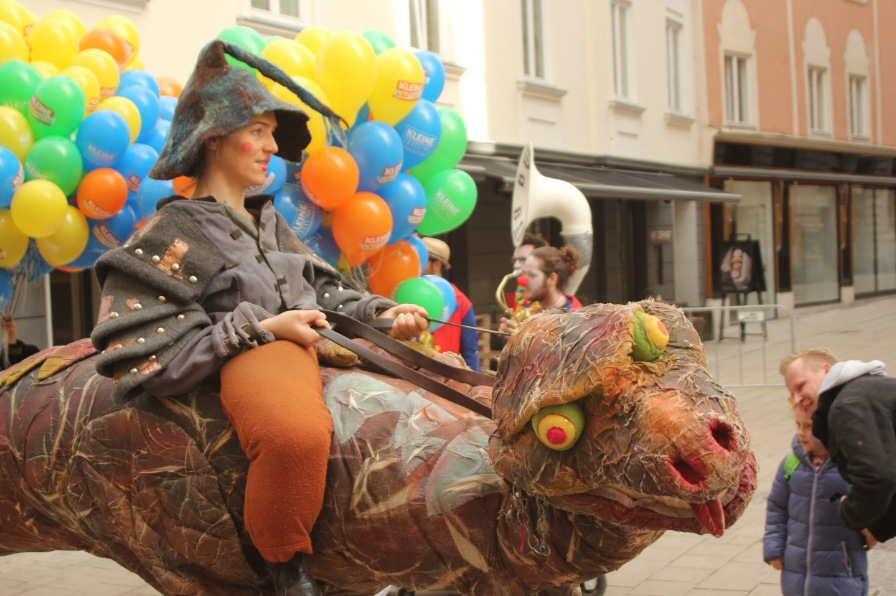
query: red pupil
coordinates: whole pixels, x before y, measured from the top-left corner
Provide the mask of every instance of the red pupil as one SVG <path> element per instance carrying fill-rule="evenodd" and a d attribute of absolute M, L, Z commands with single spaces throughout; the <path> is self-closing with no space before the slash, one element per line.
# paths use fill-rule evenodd
<path fill-rule="evenodd" d="M 564 443 L 567 439 L 566 431 L 561 428 L 557 427 L 553 427 L 547 431 L 546 436 L 547 440 L 552 444 L 557 445 Z"/>

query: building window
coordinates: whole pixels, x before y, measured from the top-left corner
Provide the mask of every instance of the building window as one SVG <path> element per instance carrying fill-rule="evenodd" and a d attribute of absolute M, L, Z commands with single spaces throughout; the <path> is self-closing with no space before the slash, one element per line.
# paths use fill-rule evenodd
<path fill-rule="evenodd" d="M 666 29 L 667 55 L 668 95 L 668 105 L 670 110 L 678 112 L 682 112 L 681 95 L 681 87 L 680 76 L 681 72 L 680 63 L 680 41 L 681 25 L 673 22 L 667 22 Z"/>
<path fill-rule="evenodd" d="M 542 0 L 521 0 L 521 4 L 523 43 L 523 51 L 524 73 L 529 76 L 540 78 L 545 78 L 544 44 Z"/>
<path fill-rule="evenodd" d="M 820 68 L 810 67 L 808 70 L 808 89 L 809 111 L 809 124 L 810 130 L 819 131 L 825 131 L 824 100 L 825 89 L 824 82 L 825 69 Z"/>
<path fill-rule="evenodd" d="M 850 76 L 850 127 L 852 136 L 861 137 L 866 136 L 865 125 L 864 121 L 865 117 L 864 103 L 865 99 L 865 77 L 855 76 Z"/>
<path fill-rule="evenodd" d="M 733 123 L 746 124 L 750 123 L 748 92 L 748 57 L 733 55 L 726 55 L 725 60 L 726 112 L 728 122 Z"/>
<path fill-rule="evenodd" d="M 626 98 L 630 97 L 628 69 L 627 33 L 627 25 L 628 7 L 624 4 L 613 2 L 611 6 L 611 18 L 614 67 L 614 91 L 617 96 Z"/>
<path fill-rule="evenodd" d="M 268 12 L 274 15 L 289 17 L 299 19 L 303 17 L 300 13 L 300 4 L 299 0 L 251 0 L 251 6 L 253 10 L 259 10 Z"/>
<path fill-rule="evenodd" d="M 439 8 L 439 0 L 409 0 L 410 40 L 411 46 L 420 49 L 425 49 L 436 53 L 440 53 Z"/>

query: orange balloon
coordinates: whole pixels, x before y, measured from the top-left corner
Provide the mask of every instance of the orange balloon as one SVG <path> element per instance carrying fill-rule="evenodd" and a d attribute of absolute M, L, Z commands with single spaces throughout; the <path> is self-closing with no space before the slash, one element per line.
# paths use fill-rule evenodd
<path fill-rule="evenodd" d="M 346 150 L 336 147 L 331 147 L 318 150 L 310 155 L 305 161 L 301 174 L 302 187 L 309 199 L 326 211 L 332 211 L 347 202 L 356 193 L 359 180 L 359 169 L 353 157 Z"/>
<path fill-rule="evenodd" d="M 81 40 L 79 44 L 79 50 L 82 51 L 88 49 L 98 49 L 107 52 L 115 60 L 120 73 L 124 68 L 127 58 L 127 48 L 124 39 L 117 33 L 109 29 L 94 29 L 85 35 Z"/>
<path fill-rule="evenodd" d="M 87 173 L 82 179 L 77 191 L 77 204 L 79 209 L 84 215 L 93 219 L 108 219 L 120 211 L 127 202 L 128 190 L 127 183 L 121 174 L 110 168 L 100 168 Z"/>
<path fill-rule="evenodd" d="M 385 246 L 391 234 L 393 222 L 391 213 L 385 201 L 375 194 L 361 191 L 357 193 L 334 212 L 332 226 L 333 234 L 337 244 L 342 250 L 352 265 L 358 265 L 364 262 Z"/>
<path fill-rule="evenodd" d="M 160 76 L 155 78 L 159 85 L 161 96 L 165 96 L 178 97 L 182 91 L 183 87 L 176 79 L 166 76 Z"/>
<path fill-rule="evenodd" d="M 175 194 L 182 196 L 189 199 L 192 199 L 195 183 L 193 179 L 186 176 L 181 176 L 172 180 L 174 187 Z"/>
<path fill-rule="evenodd" d="M 395 288 L 403 281 L 420 276 L 421 264 L 417 252 L 409 242 L 402 240 L 394 245 L 385 247 L 380 251 L 369 258 L 367 278 L 372 293 L 382 296 L 390 296 Z"/>

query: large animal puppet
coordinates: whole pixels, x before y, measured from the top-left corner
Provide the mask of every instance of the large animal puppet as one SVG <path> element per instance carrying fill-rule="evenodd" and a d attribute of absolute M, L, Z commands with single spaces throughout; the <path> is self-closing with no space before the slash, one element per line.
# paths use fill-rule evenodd
<path fill-rule="evenodd" d="M 622 305 L 598 305 L 575 311 L 549 311 L 525 321 L 503 352 L 493 393 L 488 388 L 451 385 L 493 408 L 494 422 L 399 380 L 359 368 L 322 367 L 324 397 L 334 421 L 325 503 L 312 535 L 314 554 L 305 560 L 327 594 L 370 595 L 390 584 L 418 590 L 443 590 L 479 596 L 513 596 L 572 593 L 570 586 L 619 568 L 668 530 L 721 535 L 742 513 L 755 489 L 756 465 L 734 398 L 710 377 L 699 337 L 680 311 L 656 302 Z M 0 553 L 79 549 L 117 561 L 166 595 L 252 595 L 272 593 L 263 562 L 244 529 L 242 510 L 248 462 L 220 406 L 214 380 L 178 400 L 145 396 L 122 406 L 111 401 L 111 380 L 96 375 L 93 349 L 84 341 L 44 352 L 0 374 Z"/>

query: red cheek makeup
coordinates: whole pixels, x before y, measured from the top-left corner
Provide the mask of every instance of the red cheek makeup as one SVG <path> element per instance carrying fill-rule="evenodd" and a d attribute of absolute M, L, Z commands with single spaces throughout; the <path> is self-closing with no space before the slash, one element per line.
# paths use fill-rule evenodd
<path fill-rule="evenodd" d="M 244 152 L 251 152 L 254 148 L 254 144 L 250 142 L 247 141 L 241 145 L 241 150 Z"/>

